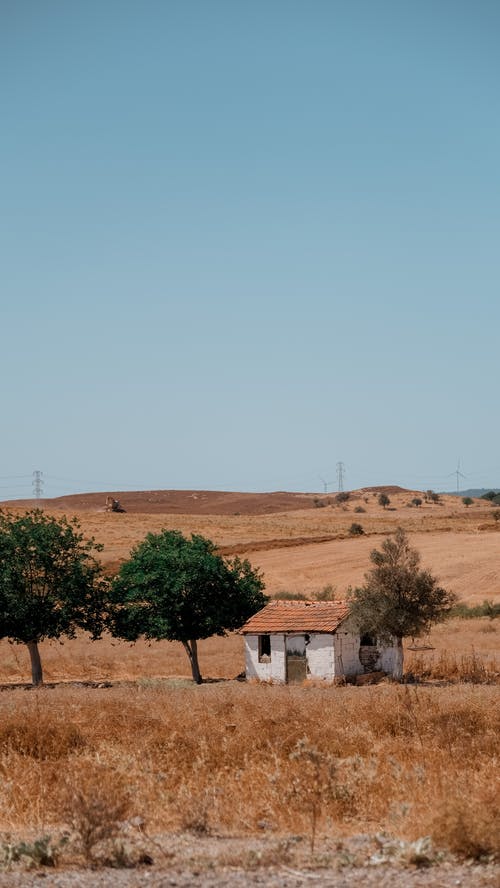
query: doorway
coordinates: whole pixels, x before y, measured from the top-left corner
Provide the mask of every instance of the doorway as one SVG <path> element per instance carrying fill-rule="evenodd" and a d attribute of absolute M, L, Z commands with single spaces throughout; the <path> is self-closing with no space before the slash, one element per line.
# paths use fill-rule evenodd
<path fill-rule="evenodd" d="M 304 635 L 286 636 L 286 674 L 288 683 L 299 683 L 304 681 L 307 677 L 306 640 Z"/>

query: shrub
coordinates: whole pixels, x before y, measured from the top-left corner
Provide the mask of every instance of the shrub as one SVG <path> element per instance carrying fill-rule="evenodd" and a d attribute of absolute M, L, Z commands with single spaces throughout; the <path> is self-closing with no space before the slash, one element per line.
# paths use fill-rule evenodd
<path fill-rule="evenodd" d="M 327 506 L 329 504 L 329 500 L 327 501 L 324 500 L 319 498 L 320 497 L 315 497 L 313 500 L 314 506 L 317 508 L 323 508 Z"/>
<path fill-rule="evenodd" d="M 449 616 L 470 619 L 480 617 L 488 617 L 492 619 L 500 615 L 500 602 L 496 603 L 485 599 L 482 604 L 471 606 L 464 603 L 460 602 L 453 607 Z"/>
<path fill-rule="evenodd" d="M 422 499 L 419 497 L 414 497 L 411 501 L 412 504 L 416 507 L 420 507 L 422 504 Z"/>
<path fill-rule="evenodd" d="M 494 501 L 496 496 L 497 496 L 497 492 L 495 491 L 489 491 L 481 496 L 481 499 L 490 501 Z"/>
<path fill-rule="evenodd" d="M 337 503 L 342 504 L 346 502 L 350 499 L 350 493 L 348 492 L 340 491 L 335 497 L 336 504 Z"/>
<path fill-rule="evenodd" d="M 27 841 L 22 841 L 15 843 L 8 841 L 3 842 L 0 846 L 0 862 L 4 865 L 9 866 L 14 862 L 19 862 L 24 858 L 27 864 L 28 868 L 35 867 L 55 867 L 58 863 L 61 852 L 67 842 L 67 836 L 61 837 L 58 841 L 54 841 L 50 835 L 45 835 L 31 842 Z"/>
<path fill-rule="evenodd" d="M 273 596 L 273 598 L 279 600 L 297 600 L 295 601 L 307 600 L 307 596 L 303 593 L 299 592 L 291 592 L 284 590 L 276 592 Z"/>
<path fill-rule="evenodd" d="M 359 514 L 360 513 L 365 513 L 366 511 L 367 510 L 363 507 L 359 505 L 355 507 L 354 512 Z"/>
<path fill-rule="evenodd" d="M 454 785 L 446 795 L 434 817 L 431 832 L 434 841 L 460 856 L 479 860 L 500 853 L 500 799 L 493 783 L 483 788 L 478 795 L 472 797 L 470 785 L 458 786 Z"/>
<path fill-rule="evenodd" d="M 315 598 L 319 601 L 331 601 L 335 600 L 336 592 L 336 587 L 330 584 L 324 586 L 322 590 L 316 593 Z"/>
<path fill-rule="evenodd" d="M 354 522 L 350 526 L 349 530 L 349 534 L 354 536 L 358 535 L 362 535 L 364 534 L 364 530 L 361 524 Z"/>
<path fill-rule="evenodd" d="M 130 798 L 119 790 L 119 787 L 110 784 L 104 785 L 97 779 L 86 786 L 75 788 L 69 792 L 64 805 L 64 815 L 68 823 L 75 832 L 79 848 L 87 865 L 95 863 L 97 847 L 114 839 L 119 835 L 130 808 Z"/>

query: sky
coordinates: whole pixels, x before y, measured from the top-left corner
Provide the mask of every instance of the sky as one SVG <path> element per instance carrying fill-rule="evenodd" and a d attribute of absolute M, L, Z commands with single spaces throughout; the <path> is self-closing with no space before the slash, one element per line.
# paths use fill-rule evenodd
<path fill-rule="evenodd" d="M 0 447 L 0 499 L 31 496 L 33 470 L 42 471 L 46 497 L 87 490 L 194 489 L 322 491 L 337 489 L 336 463 L 344 463 L 344 488 L 393 483 L 412 488 L 454 489 L 459 459 L 463 487 L 500 486 L 498 383 L 500 232 L 500 4 L 492 0 L 93 0 L 0 0 L 0 201 L 2 433 Z"/>

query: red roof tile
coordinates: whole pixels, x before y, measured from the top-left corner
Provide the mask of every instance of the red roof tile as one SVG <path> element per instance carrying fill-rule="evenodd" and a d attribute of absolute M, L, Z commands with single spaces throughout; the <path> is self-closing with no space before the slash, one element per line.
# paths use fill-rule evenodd
<path fill-rule="evenodd" d="M 270 602 L 261 610 L 249 619 L 239 631 L 244 634 L 267 634 L 277 632 L 283 633 L 290 632 L 321 632 L 330 633 L 335 631 L 340 624 L 349 614 L 348 602 L 342 601 L 329 602 L 276 600 Z"/>

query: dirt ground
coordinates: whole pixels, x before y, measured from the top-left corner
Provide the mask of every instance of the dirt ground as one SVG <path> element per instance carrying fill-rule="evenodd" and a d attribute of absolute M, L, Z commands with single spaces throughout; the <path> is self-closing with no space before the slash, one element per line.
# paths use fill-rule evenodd
<path fill-rule="evenodd" d="M 320 847 L 316 865 L 302 861 L 266 862 L 283 853 L 276 841 L 214 838 L 197 839 L 186 836 L 157 837 L 156 856 L 159 860 L 149 867 L 141 866 L 135 869 L 93 869 L 39 870 L 32 872 L 0 872 L 0 888 L 110 888 L 171 888 L 192 888 L 243 888 L 247 886 L 264 886 L 268 888 L 304 888 L 311 885 L 320 888 L 357 888 L 361 884 L 367 888 L 500 888 L 500 866 L 494 864 L 480 865 L 449 860 L 429 866 L 417 866 L 400 862 L 386 862 L 367 836 L 339 843 L 339 849 Z M 166 848 L 167 861 L 161 859 L 157 844 Z M 370 849 L 361 856 L 358 848 L 370 845 Z M 247 867 L 237 862 L 247 859 Z"/>

